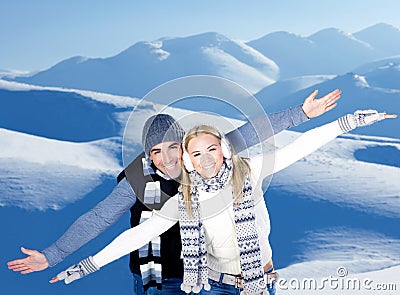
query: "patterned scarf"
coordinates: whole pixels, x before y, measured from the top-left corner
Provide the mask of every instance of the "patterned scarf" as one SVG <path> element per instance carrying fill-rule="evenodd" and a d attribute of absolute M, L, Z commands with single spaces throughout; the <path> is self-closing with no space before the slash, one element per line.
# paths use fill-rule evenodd
<path fill-rule="evenodd" d="M 208 192 L 215 192 L 221 190 L 231 181 L 232 175 L 232 161 L 226 158 L 217 176 L 206 180 L 195 171 L 190 173 L 191 184 L 190 191 L 192 215 L 189 215 L 186 209 L 183 193 L 179 188 L 179 205 L 180 227 L 182 243 L 182 252 L 184 264 L 184 274 L 182 290 L 188 293 L 192 291 L 197 294 L 204 287 L 205 290 L 209 290 L 206 243 L 203 225 L 201 218 L 199 196 L 198 190 L 202 190 Z M 244 285 L 244 292 L 247 294 L 261 294 L 264 290 L 263 271 L 261 263 L 261 256 L 257 231 L 255 220 L 254 203 L 252 196 L 253 191 L 248 173 L 247 173 L 243 192 L 243 196 L 240 204 L 233 204 L 234 212 L 236 233 L 240 254 L 240 263 Z"/>
<path fill-rule="evenodd" d="M 162 271 L 160 247 L 161 241 L 160 236 L 158 236 L 143 246 L 138 250 L 139 252 L 140 269 L 144 288 L 146 291 L 151 285 L 156 285 L 158 289 L 161 289 L 162 279 Z M 142 211 L 140 222 L 141 223 L 145 221 L 152 216 L 152 211 Z"/>

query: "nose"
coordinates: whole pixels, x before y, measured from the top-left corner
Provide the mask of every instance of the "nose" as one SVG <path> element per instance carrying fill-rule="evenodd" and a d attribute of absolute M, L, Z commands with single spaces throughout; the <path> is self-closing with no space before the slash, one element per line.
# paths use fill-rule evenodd
<path fill-rule="evenodd" d="M 175 154 L 176 153 L 170 152 L 165 152 L 162 154 L 163 158 L 162 159 L 164 164 L 168 164 L 173 161 L 174 161 L 176 157 Z"/>
<path fill-rule="evenodd" d="M 205 154 L 203 154 L 200 159 L 200 163 L 199 161 L 201 167 L 206 167 L 215 163 L 216 162 L 214 158 L 211 154 L 207 153 Z"/>

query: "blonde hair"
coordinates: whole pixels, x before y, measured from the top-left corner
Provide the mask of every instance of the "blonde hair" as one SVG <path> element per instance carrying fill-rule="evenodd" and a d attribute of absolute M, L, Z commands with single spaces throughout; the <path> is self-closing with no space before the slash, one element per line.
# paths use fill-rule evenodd
<path fill-rule="evenodd" d="M 245 158 L 243 158 L 237 155 L 232 147 L 230 147 L 231 153 L 231 157 L 233 169 L 232 178 L 233 195 L 233 199 L 235 203 L 240 203 L 243 195 L 243 188 L 245 184 L 246 174 L 250 174 L 250 167 Z M 218 139 L 218 140 L 221 145 L 221 135 L 219 131 L 215 128 L 211 126 L 205 125 L 199 125 L 190 129 L 187 133 L 184 139 L 183 146 L 185 151 L 187 152 L 187 148 L 190 141 L 194 138 L 200 135 L 207 134 L 211 135 Z M 190 194 L 191 184 L 190 176 L 183 163 L 182 164 L 182 191 L 187 211 L 191 214 L 191 198 Z"/>

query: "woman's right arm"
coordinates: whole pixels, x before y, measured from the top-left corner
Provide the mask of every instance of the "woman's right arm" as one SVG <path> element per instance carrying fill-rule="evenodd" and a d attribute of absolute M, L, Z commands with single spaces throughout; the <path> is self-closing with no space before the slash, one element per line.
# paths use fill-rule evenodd
<path fill-rule="evenodd" d="M 70 267 L 66 270 L 60 273 L 49 282 L 53 283 L 62 280 L 67 284 L 86 275 L 98 270 L 103 266 L 133 251 L 138 249 L 173 226 L 177 222 L 179 217 L 178 208 L 177 195 L 166 202 L 160 211 L 156 212 L 153 216 L 137 226 L 123 232 L 108 245 L 95 255 L 89 257 Z"/>
<path fill-rule="evenodd" d="M 153 213 L 152 217 L 137 226 L 123 232 L 108 245 L 95 255 L 93 256 L 93 260 L 99 268 L 133 251 L 138 249 L 173 226 L 178 220 L 178 208 L 176 198 L 170 198 L 159 212 Z"/>
<path fill-rule="evenodd" d="M 304 133 L 293 142 L 279 149 L 273 153 L 269 152 L 263 155 L 254 158 L 252 161 L 262 163 L 262 169 L 260 177 L 262 179 L 272 174 L 280 171 L 284 169 L 300 159 L 310 154 L 340 135 L 361 126 L 366 126 L 373 123 L 391 117 L 383 113 L 379 113 L 374 110 L 364 110 L 362 111 L 357 111 L 353 114 L 349 114 L 341 117 L 337 120 L 319 127 L 310 130 Z"/>

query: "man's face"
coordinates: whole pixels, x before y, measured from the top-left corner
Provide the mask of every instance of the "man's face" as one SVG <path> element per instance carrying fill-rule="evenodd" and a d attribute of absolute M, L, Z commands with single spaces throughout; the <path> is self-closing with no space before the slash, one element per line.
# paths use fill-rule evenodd
<path fill-rule="evenodd" d="M 155 166 L 162 172 L 169 177 L 174 179 L 180 176 L 181 172 L 181 165 L 182 151 L 180 142 L 164 142 L 153 146 L 150 150 L 150 158 Z"/>

